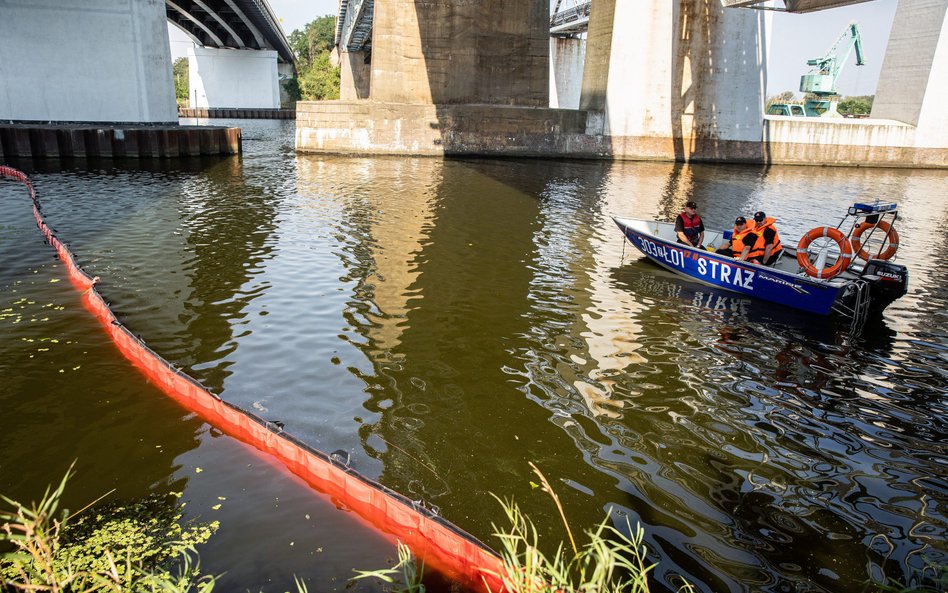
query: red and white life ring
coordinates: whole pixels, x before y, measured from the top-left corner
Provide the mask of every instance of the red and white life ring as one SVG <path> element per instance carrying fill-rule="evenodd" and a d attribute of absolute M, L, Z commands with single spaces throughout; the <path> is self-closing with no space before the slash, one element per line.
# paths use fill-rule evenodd
<path fill-rule="evenodd" d="M 797 260 L 802 269 L 809 275 L 816 278 L 825 279 L 833 278 L 849 267 L 853 257 L 853 248 L 850 242 L 842 232 L 834 227 L 815 227 L 802 237 L 797 247 Z M 834 264 L 827 268 L 818 268 L 809 260 L 808 247 L 813 241 L 824 236 L 838 244 L 840 255 Z"/>
<path fill-rule="evenodd" d="M 881 231 L 888 246 L 888 247 L 876 256 L 877 259 L 887 260 L 894 256 L 897 251 L 899 244 L 899 236 L 896 230 L 887 222 L 883 221 L 877 223 L 863 222 L 854 229 L 851 240 L 853 248 L 858 257 L 868 261 L 870 255 L 867 249 L 861 245 L 861 237 L 864 232 L 877 228 Z"/>

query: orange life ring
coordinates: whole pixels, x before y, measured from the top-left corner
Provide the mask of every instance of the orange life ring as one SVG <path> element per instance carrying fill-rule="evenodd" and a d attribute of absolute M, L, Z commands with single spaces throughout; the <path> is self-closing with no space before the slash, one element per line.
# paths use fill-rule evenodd
<path fill-rule="evenodd" d="M 848 268 L 853 257 L 853 248 L 850 242 L 842 232 L 834 227 L 815 227 L 802 237 L 797 247 L 797 260 L 802 269 L 809 275 L 816 278 L 825 279 L 833 278 Z M 832 267 L 819 269 L 810 262 L 807 249 L 814 240 L 824 237 L 828 238 L 834 241 L 840 249 L 840 256 Z"/>
<path fill-rule="evenodd" d="M 872 229 L 877 228 L 884 233 L 885 239 L 888 243 L 888 247 L 877 256 L 878 259 L 887 260 L 894 256 L 899 246 L 899 236 L 896 230 L 887 222 L 880 221 L 875 224 L 868 222 L 864 222 L 860 224 L 854 229 L 851 240 L 853 248 L 858 257 L 868 261 L 870 255 L 867 249 L 861 245 L 861 235 L 866 231 Z"/>

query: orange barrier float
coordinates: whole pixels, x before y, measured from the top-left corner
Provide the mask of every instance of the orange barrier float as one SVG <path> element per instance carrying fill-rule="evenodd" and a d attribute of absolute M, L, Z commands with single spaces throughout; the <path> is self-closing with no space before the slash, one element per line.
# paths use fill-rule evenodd
<path fill-rule="evenodd" d="M 177 369 L 156 353 L 118 321 L 96 288 L 98 277 L 91 277 L 82 270 L 71 253 L 46 224 L 33 185 L 24 173 L 7 166 L 0 166 L 0 177 L 20 181 L 27 187 L 33 203 L 34 218 L 38 227 L 64 264 L 74 286 L 82 292 L 83 303 L 101 323 L 121 353 L 164 392 L 189 410 L 197 413 L 218 429 L 277 458 L 292 472 L 320 491 L 332 496 L 379 530 L 409 545 L 417 558 L 469 588 L 497 592 L 502 590 L 503 561 L 482 542 L 439 516 L 421 503 L 413 501 L 370 479 L 283 431 L 282 427 L 221 399 L 194 379 Z"/>

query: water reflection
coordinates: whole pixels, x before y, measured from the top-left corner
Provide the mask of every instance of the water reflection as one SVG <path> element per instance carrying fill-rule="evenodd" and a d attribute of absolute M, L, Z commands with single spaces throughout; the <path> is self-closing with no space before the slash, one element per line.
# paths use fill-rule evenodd
<path fill-rule="evenodd" d="M 548 538 L 564 537 L 549 498 L 531 488 L 530 460 L 554 482 L 574 528 L 593 525 L 611 508 L 615 523 L 642 521 L 658 582 L 671 588 L 681 574 L 703 591 L 861 591 L 865 580 L 882 572 L 905 581 L 923 566 L 923 557 L 944 560 L 944 449 L 948 348 L 943 240 L 944 172 L 622 163 L 305 157 L 292 154 L 292 140 L 247 134 L 244 158 L 203 163 L 199 170 L 39 172 L 43 195 L 61 195 L 48 212 L 85 262 L 109 282 L 104 290 L 128 324 L 164 355 L 189 367 L 228 399 L 286 423 L 289 432 L 324 450 L 347 449 L 357 468 L 410 496 L 440 507 L 445 516 L 486 541 L 503 515 L 488 492 L 516 498 Z M 58 426 L 84 443 L 82 457 L 107 457 L 117 439 L 171 439 L 168 458 L 133 446 L 128 454 L 150 465 L 128 473 L 136 484 L 179 478 L 194 464 L 220 466 L 213 482 L 190 481 L 190 492 L 236 501 L 209 557 L 234 571 L 231 583 L 282 591 L 279 574 L 309 575 L 326 591 L 344 586 L 328 577 L 357 564 L 360 544 L 328 508 L 318 521 L 325 534 L 298 518 L 310 512 L 306 495 L 281 496 L 288 483 L 267 477 L 239 478 L 248 463 L 235 448 L 205 452 L 215 439 L 194 424 L 180 425 L 172 407 L 161 417 L 136 374 L 102 347 L 88 349 L 101 332 L 76 309 L 55 331 L 77 336 L 55 361 L 86 369 L 85 352 L 95 352 L 96 374 L 85 379 L 93 403 L 105 398 L 113 426 L 128 408 L 158 419 L 139 437 L 143 420 L 102 440 L 85 427 L 103 428 L 91 412 L 70 420 L 69 389 L 20 339 L 45 337 L 20 325 L 0 337 L 4 400 L 22 420 L 0 434 L 0 443 L 36 481 L 44 473 L 16 443 L 37 426 Z M 911 293 L 857 336 L 834 324 L 687 282 L 641 260 L 624 242 L 610 217 L 671 218 L 689 198 L 696 200 L 708 227 L 727 228 L 735 215 L 761 209 L 777 216 L 788 238 L 839 216 L 851 201 L 877 195 L 901 202 L 905 221 L 900 261 L 911 267 Z M 38 238 L 27 214 L 6 242 L 0 281 L 8 297 L 34 274 L 48 281 L 30 301 L 67 303 L 68 291 L 57 293 L 55 264 L 20 237 Z M 261 559 L 244 537 L 249 531 L 253 544 L 289 551 L 289 540 L 314 545 Z M 321 556 L 317 538 L 354 549 Z M 59 462 L 73 452 L 49 446 L 40 461 Z M 73 183 L 106 199 L 80 200 Z M 35 378 L 58 402 L 54 406 L 33 388 Z M 23 392 L 40 398 L 43 408 L 24 403 Z M 50 428 L 43 441 L 59 441 Z"/>

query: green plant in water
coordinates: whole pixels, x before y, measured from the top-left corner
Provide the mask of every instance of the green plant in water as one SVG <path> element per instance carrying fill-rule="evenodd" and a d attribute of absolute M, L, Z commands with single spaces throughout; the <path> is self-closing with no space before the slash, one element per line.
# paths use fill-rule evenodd
<path fill-rule="evenodd" d="M 649 593 L 648 575 L 655 565 L 647 565 L 643 543 L 644 531 L 638 524 L 635 529 L 627 522 L 629 537 L 609 524 L 609 514 L 595 529 L 584 531 L 588 542 L 581 547 L 577 545 L 560 500 L 542 472 L 531 463 L 534 472 L 540 480 L 538 487 L 551 496 L 562 520 L 570 541 L 569 551 L 561 541 L 553 557 L 548 557 L 540 550 L 538 533 L 533 523 L 512 500 L 506 501 L 492 494 L 502 507 L 511 526 L 503 529 L 493 525 L 495 537 L 500 541 L 500 552 L 503 566 L 501 574 L 495 575 L 502 581 L 504 590 L 509 593 Z M 391 568 L 374 571 L 355 571 L 359 574 L 351 580 L 377 578 L 392 586 L 393 593 L 424 593 L 424 586 L 421 582 L 421 571 L 416 570 L 414 558 L 406 545 L 398 543 L 399 562 Z M 695 590 L 685 581 L 678 591 L 690 593 Z"/>
<path fill-rule="evenodd" d="M 914 575 L 914 580 L 919 582 L 915 585 L 904 584 L 885 575 L 885 583 L 872 583 L 866 588 L 874 593 L 942 593 L 948 590 L 948 567 L 935 562 L 926 560 L 924 569 Z"/>
<path fill-rule="evenodd" d="M 390 585 L 395 593 L 425 593 L 426 588 L 422 581 L 424 570 L 423 563 L 419 566 L 409 548 L 405 543 L 397 542 L 398 562 L 390 568 L 368 571 L 355 570 L 358 576 L 352 577 L 351 581 L 367 578 L 376 578 Z"/>
<path fill-rule="evenodd" d="M 80 512 L 70 516 L 67 510 L 60 510 L 60 501 L 67 482 L 72 474 L 70 469 L 56 489 L 48 488 L 39 502 L 28 506 L 5 497 L 0 497 L 12 510 L 0 511 L 0 544 L 13 550 L 0 556 L 1 590 L 62 592 L 105 591 L 118 593 L 195 591 L 209 593 L 216 582 L 213 577 L 201 576 L 194 546 L 207 540 L 219 528 L 217 523 L 181 526 L 179 507 L 166 496 L 153 496 L 131 504 L 111 503 L 95 508 L 95 514 Z M 175 563 L 178 569 L 172 574 L 171 569 Z"/>

